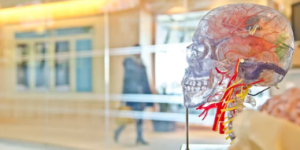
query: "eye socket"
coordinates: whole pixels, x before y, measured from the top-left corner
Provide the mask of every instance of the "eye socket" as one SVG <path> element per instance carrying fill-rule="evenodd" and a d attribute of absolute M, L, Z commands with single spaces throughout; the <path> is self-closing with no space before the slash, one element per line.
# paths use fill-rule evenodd
<path fill-rule="evenodd" d="M 194 46 L 194 48 L 197 52 L 197 56 L 200 57 L 202 56 L 205 50 L 205 48 L 203 44 L 196 44 L 198 45 Z"/>
<path fill-rule="evenodd" d="M 192 44 L 187 47 L 187 51 L 186 53 L 187 59 L 195 58 L 199 59 L 199 58 L 201 59 L 203 57 L 205 50 L 204 46 L 202 44 L 198 43 L 196 44 L 194 43 Z"/>
<path fill-rule="evenodd" d="M 193 44 L 192 44 L 188 46 L 187 47 L 186 55 L 187 59 L 191 58 L 192 54 Z"/>

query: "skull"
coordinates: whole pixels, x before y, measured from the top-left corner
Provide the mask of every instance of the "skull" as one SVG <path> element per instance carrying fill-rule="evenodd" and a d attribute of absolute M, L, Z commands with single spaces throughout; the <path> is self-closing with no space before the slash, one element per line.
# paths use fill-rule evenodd
<path fill-rule="evenodd" d="M 280 13 L 268 7 L 254 4 L 231 4 L 229 5 L 221 6 L 212 10 L 201 20 L 193 37 L 193 43 L 187 47 L 186 57 L 188 64 L 182 82 L 184 97 L 184 105 L 188 108 L 196 107 L 211 102 L 218 102 L 224 94 L 225 89 L 230 83 L 230 79 L 234 74 L 235 66 L 238 70 L 237 78 L 243 83 L 248 84 L 259 80 L 263 81 L 256 84 L 262 86 L 274 86 L 282 80 L 290 67 L 294 48 L 294 41 L 292 29 L 287 19 Z M 237 66 L 237 60 L 241 61 Z"/>

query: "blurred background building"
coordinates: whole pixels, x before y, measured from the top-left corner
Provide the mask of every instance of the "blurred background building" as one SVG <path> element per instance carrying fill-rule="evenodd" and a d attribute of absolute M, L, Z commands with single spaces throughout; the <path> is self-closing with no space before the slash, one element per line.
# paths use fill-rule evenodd
<path fill-rule="evenodd" d="M 300 32 L 300 0 L 150 0 L 0 0 L 0 75 L 1 79 L 0 90 L 0 149 L 11 150 L 27 150 L 31 149 L 52 150 L 117 150 L 179 149 L 180 145 L 185 143 L 185 110 L 182 104 L 183 100 L 180 83 L 186 66 L 185 57 L 185 49 L 189 44 L 200 20 L 209 10 L 221 5 L 233 3 L 254 3 L 271 7 L 285 15 L 292 23 L 295 31 Z M 140 53 L 146 72 L 152 94 L 123 94 L 124 59 Z M 218 144 L 227 144 L 225 137 L 211 131 L 210 127 L 212 123 L 214 112 L 210 113 L 204 122 L 198 118 L 200 112 L 190 109 L 190 133 L 191 143 Z M 273 95 L 279 94 L 287 88 L 300 85 L 299 71 L 300 61 L 299 42 L 296 42 L 292 69 L 283 82 L 280 90 L 272 89 L 256 97 L 258 104 L 262 104 L 268 98 Z M 150 145 L 136 146 L 135 124 L 129 124 L 120 137 L 118 143 L 114 142 L 114 131 L 117 127 L 116 122 L 118 118 L 144 119 L 143 129 L 145 139 Z M 118 108 L 126 102 L 147 103 L 154 103 L 154 107 L 147 107 L 145 111 L 123 111 Z M 263 88 L 252 88 L 253 93 Z M 296 34 L 296 41 L 300 40 L 300 34 Z"/>

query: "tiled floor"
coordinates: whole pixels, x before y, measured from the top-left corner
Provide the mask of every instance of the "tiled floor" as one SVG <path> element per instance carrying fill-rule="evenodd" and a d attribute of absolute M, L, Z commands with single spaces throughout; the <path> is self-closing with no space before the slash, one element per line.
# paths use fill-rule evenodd
<path fill-rule="evenodd" d="M 10 140 L 4 139 L 0 139 L 0 150 L 74 150 L 76 149 L 65 148 L 54 146 L 41 144 L 35 143 L 31 143 L 22 141 Z"/>
<path fill-rule="evenodd" d="M 77 150 L 79 149 L 68 148 L 64 148 L 51 145 L 47 145 L 36 143 L 31 143 L 22 141 L 10 140 L 4 139 L 0 139 L 0 149 L 3 150 Z M 228 146 L 229 145 L 223 144 L 190 144 L 189 148 L 192 150 L 226 150 Z M 120 147 L 116 147 L 113 149 L 126 149 L 130 150 L 147 149 L 153 149 L 154 147 L 150 145 L 146 146 L 135 146 L 131 145 L 133 146 Z M 172 147 L 166 147 L 167 144 L 165 144 L 165 146 L 160 147 L 163 149 L 172 149 Z M 182 145 L 181 149 L 184 150 L 186 149 L 186 145 Z M 112 149 L 112 147 L 109 147 L 109 149 Z M 177 149 L 177 148 L 178 147 L 174 148 Z"/>
<path fill-rule="evenodd" d="M 97 118 L 91 118 L 84 116 L 75 118 L 66 116 L 63 118 L 48 118 L 47 120 L 43 119 L 32 119 L 28 118 L 2 121 L 0 119 L 0 137 L 6 139 L 14 139 L 22 141 L 28 141 L 34 143 L 40 143 L 38 144 L 27 144 L 15 142 L 0 142 L 0 150 L 66 150 L 64 149 L 57 149 L 57 147 L 51 147 L 52 145 L 71 148 L 81 150 L 154 150 L 152 149 L 167 150 L 180 149 L 181 145 L 185 143 L 185 134 L 183 126 L 178 128 L 173 132 L 168 132 L 164 133 L 154 132 L 151 121 L 144 121 L 144 137 L 149 143 L 149 145 L 136 145 L 135 142 L 136 136 L 135 125 L 131 124 L 126 127 L 119 139 L 119 143 L 115 143 L 113 140 L 113 133 L 116 126 L 112 120 L 109 125 L 110 130 L 106 130 L 104 120 Z M 190 129 L 190 143 L 197 144 L 206 143 L 204 144 L 225 143 L 229 143 L 223 138 L 226 136 L 222 136 L 208 129 L 201 129 L 198 127 Z M 42 144 L 48 144 L 46 146 Z"/>
<path fill-rule="evenodd" d="M 226 150 L 228 149 L 228 145 L 226 144 L 191 144 L 190 146 L 189 144 L 189 149 L 192 150 Z M 181 150 L 186 150 L 187 148 L 185 144 L 183 146 L 182 144 Z"/>

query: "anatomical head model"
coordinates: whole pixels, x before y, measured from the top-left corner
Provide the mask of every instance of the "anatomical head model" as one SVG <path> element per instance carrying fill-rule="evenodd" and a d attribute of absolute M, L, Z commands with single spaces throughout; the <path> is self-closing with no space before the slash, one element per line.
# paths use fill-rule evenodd
<path fill-rule="evenodd" d="M 216 108 L 216 114 L 213 129 L 215 131 L 219 130 L 220 134 L 229 134 L 227 138 L 233 140 L 235 137 L 232 131 L 232 121 L 235 115 L 241 112 L 244 108 L 244 103 L 249 103 L 255 106 L 256 104 L 255 99 L 247 95 L 250 87 L 254 85 L 267 86 L 273 86 L 282 81 L 290 66 L 294 48 L 294 39 L 291 27 L 287 19 L 280 13 L 268 7 L 254 4 L 232 4 L 230 5 L 221 6 L 210 11 L 200 22 L 193 38 L 193 43 L 187 48 L 187 61 L 189 65 L 185 72 L 182 83 L 184 95 L 184 105 L 188 108 L 193 108 L 197 107 L 198 110 L 203 110 L 202 114 L 205 118 L 209 109 Z"/>

